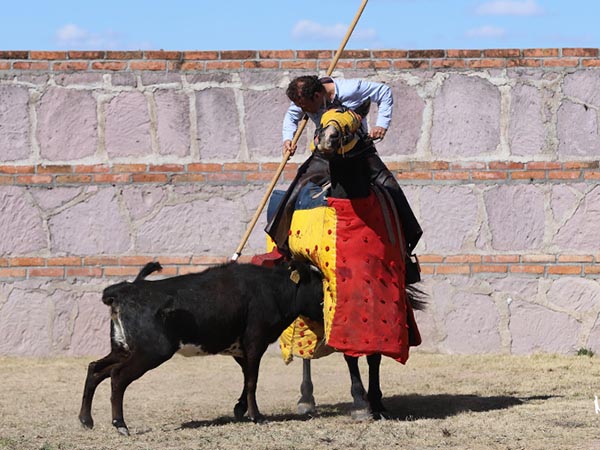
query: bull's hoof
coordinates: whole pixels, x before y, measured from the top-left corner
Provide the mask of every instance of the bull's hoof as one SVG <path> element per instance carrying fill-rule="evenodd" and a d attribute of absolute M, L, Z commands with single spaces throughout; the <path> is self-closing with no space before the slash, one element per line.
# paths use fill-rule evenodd
<path fill-rule="evenodd" d="M 261 414 L 259 413 L 254 416 L 249 416 L 249 419 L 255 424 L 267 422 L 264 416 Z"/>
<path fill-rule="evenodd" d="M 130 436 L 130 434 L 128 428 L 125 423 L 123 419 L 114 419 L 112 422 L 113 426 L 117 429 L 118 433 L 124 436 Z"/>
<path fill-rule="evenodd" d="M 367 408 L 363 409 L 351 410 L 351 416 L 353 420 L 358 421 L 366 421 L 373 420 L 373 415 L 369 409 Z"/>
<path fill-rule="evenodd" d="M 298 402 L 297 407 L 297 413 L 300 415 L 314 415 L 316 412 L 316 406 L 314 402 Z"/>
<path fill-rule="evenodd" d="M 79 419 L 82 426 L 86 429 L 93 429 L 94 423 L 92 418 L 90 417 L 79 416 Z"/>

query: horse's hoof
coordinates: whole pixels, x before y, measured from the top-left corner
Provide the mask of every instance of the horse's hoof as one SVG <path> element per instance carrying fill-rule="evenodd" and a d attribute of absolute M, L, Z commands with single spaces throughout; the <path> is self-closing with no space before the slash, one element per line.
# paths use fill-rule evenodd
<path fill-rule="evenodd" d="M 300 415 L 312 415 L 316 413 L 316 408 L 315 403 L 309 402 L 299 402 L 297 405 L 297 413 Z"/>
<path fill-rule="evenodd" d="M 246 405 L 241 404 L 237 403 L 234 408 L 234 415 L 237 420 L 242 420 L 247 410 L 247 409 Z"/>
<path fill-rule="evenodd" d="M 130 436 L 130 433 L 127 427 L 123 426 L 119 426 L 121 427 L 117 427 L 117 429 L 118 433 L 124 436 Z"/>
<path fill-rule="evenodd" d="M 366 409 L 352 410 L 351 415 L 352 419 L 356 421 L 364 421 L 373 420 L 373 416 L 371 412 L 368 408 L 364 408 Z"/>

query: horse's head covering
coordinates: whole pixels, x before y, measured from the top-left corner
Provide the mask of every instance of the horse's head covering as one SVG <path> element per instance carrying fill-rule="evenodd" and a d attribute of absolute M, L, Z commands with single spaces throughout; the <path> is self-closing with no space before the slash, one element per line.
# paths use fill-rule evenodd
<path fill-rule="evenodd" d="M 361 125 L 361 118 L 358 114 L 351 110 L 346 108 L 334 108 L 328 110 L 322 115 L 319 126 L 316 131 L 315 138 L 311 146 L 311 151 L 316 149 L 327 155 L 339 154 L 343 155 L 353 149 L 356 145 L 359 139 L 358 131 Z"/>

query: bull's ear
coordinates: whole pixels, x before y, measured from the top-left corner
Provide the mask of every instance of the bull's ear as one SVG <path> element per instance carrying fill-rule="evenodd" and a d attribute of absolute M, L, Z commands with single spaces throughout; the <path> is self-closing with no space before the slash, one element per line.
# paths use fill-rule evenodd
<path fill-rule="evenodd" d="M 361 105 L 354 109 L 354 112 L 358 114 L 361 118 L 363 118 L 367 116 L 369 112 L 371 104 L 371 100 L 369 97 L 368 99 L 364 101 Z"/>

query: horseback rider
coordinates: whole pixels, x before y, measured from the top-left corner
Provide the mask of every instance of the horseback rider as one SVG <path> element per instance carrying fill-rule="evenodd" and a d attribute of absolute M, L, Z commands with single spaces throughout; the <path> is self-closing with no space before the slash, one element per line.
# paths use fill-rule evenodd
<path fill-rule="evenodd" d="M 367 156 L 366 161 L 372 183 L 384 187 L 393 199 L 400 218 L 406 243 L 407 283 L 413 283 L 420 280 L 418 264 L 409 258 L 422 235 L 422 230 L 394 176 L 379 157 L 373 144 L 373 140 L 383 139 L 390 125 L 393 109 L 393 99 L 391 90 L 386 84 L 356 79 L 334 79 L 330 77 L 301 76 L 292 80 L 287 87 L 286 94 L 291 101 L 283 122 L 283 151 L 293 155 L 296 150 L 292 140 L 300 121 L 305 114 L 318 126 L 322 115 L 327 109 L 337 106 L 356 109 L 369 100 L 378 105 L 378 114 L 375 127 L 368 131 L 366 117 L 362 117 L 362 132 L 365 139 Z M 297 176 L 284 196 L 276 212 L 265 230 L 284 253 L 287 249 L 287 237 L 295 200 L 302 187 L 309 181 L 323 186 L 328 180 L 327 163 L 314 152 L 305 163 L 299 168 Z"/>

